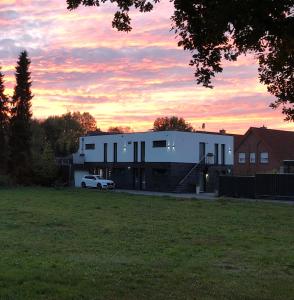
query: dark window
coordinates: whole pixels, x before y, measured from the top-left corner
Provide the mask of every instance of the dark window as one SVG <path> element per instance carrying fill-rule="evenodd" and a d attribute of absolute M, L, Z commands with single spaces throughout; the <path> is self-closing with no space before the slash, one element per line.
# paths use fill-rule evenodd
<path fill-rule="evenodd" d="M 219 145 L 217 144 L 215 144 L 214 149 L 214 164 L 217 165 L 218 165 L 219 161 Z"/>
<path fill-rule="evenodd" d="M 204 163 L 205 161 L 205 155 L 206 153 L 205 144 L 204 142 L 200 142 L 199 145 L 199 162 L 202 163 L 200 162 Z"/>
<path fill-rule="evenodd" d="M 107 162 L 107 143 L 104 143 L 104 162 Z"/>
<path fill-rule="evenodd" d="M 156 140 L 158 141 L 153 141 L 153 146 L 154 148 L 161 147 L 166 147 L 167 144 L 166 140 Z"/>
<path fill-rule="evenodd" d="M 225 144 L 221 144 L 221 164 L 224 165 L 225 165 Z"/>
<path fill-rule="evenodd" d="M 138 162 L 138 142 L 134 142 L 133 144 L 134 154 L 134 162 Z"/>
<path fill-rule="evenodd" d="M 141 142 L 141 162 L 145 162 L 145 142 Z"/>
<path fill-rule="evenodd" d="M 94 150 L 95 148 L 95 144 L 85 144 L 85 149 L 88 150 Z"/>
<path fill-rule="evenodd" d="M 117 143 L 114 143 L 113 146 L 113 162 L 117 162 Z"/>
<path fill-rule="evenodd" d="M 152 174 L 156 176 L 160 176 L 167 175 L 168 171 L 167 169 L 152 169 Z"/>

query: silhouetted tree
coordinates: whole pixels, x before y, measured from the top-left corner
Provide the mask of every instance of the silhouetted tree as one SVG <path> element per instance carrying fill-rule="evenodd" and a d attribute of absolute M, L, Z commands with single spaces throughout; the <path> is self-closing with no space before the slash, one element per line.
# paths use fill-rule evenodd
<path fill-rule="evenodd" d="M 26 51 L 22 51 L 20 55 L 17 63 L 15 76 L 16 78 L 16 83 L 12 100 L 12 104 L 10 124 L 10 140 L 9 138 L 10 151 L 9 170 L 15 180 L 20 183 L 27 183 L 30 181 L 31 161 L 31 128 L 30 124 L 32 115 L 31 108 L 31 101 L 33 97 L 31 90 L 31 79 L 29 70 L 30 60 Z"/>
<path fill-rule="evenodd" d="M 128 133 L 132 131 L 130 127 L 126 126 L 128 127 L 118 126 L 114 126 L 116 127 L 110 127 L 108 128 L 108 132 L 113 133 Z"/>
<path fill-rule="evenodd" d="M 72 114 L 73 118 L 79 122 L 81 126 L 84 130 L 84 133 L 96 131 L 98 130 L 95 118 L 88 112 L 81 113 L 79 112 L 73 112 Z"/>
<path fill-rule="evenodd" d="M 173 117 L 161 117 L 157 118 L 154 122 L 153 129 L 155 131 L 166 131 L 170 130 L 185 131 L 191 132 L 193 131 L 193 127 L 182 118 L 179 118 L 175 116 L 171 116 Z"/>
<path fill-rule="evenodd" d="M 294 0 L 288 0 L 245 0 L 228 0 L 224 1 L 214 0 L 172 0 L 175 10 L 172 18 L 172 27 L 179 40 L 177 45 L 193 54 L 190 63 L 195 69 L 195 76 L 198 84 L 202 84 L 206 87 L 212 87 L 211 80 L 218 73 L 222 72 L 222 60 L 234 61 L 242 54 L 253 53 L 259 61 L 259 81 L 267 85 L 268 91 L 276 97 L 276 101 L 270 106 L 274 108 L 282 106 L 286 119 L 294 121 L 294 41 L 293 37 L 294 19 Z M 106 2 L 111 2 L 117 5 L 118 9 L 114 16 L 112 25 L 121 31 L 131 31 L 129 12 L 130 8 L 135 8 L 142 12 L 152 11 L 154 5 L 161 0 L 67 0 L 68 9 L 73 10 L 81 5 L 88 6 L 99 6 Z"/>
<path fill-rule="evenodd" d="M 56 156 L 66 156 L 73 153 L 77 151 L 78 147 L 79 137 L 85 134 L 85 130 L 77 120 L 73 116 L 70 112 L 61 116 L 55 116 L 49 117 L 42 123 L 45 133 L 47 140 L 50 144 Z"/>
<path fill-rule="evenodd" d="M 9 106 L 9 99 L 6 95 L 5 92 L 4 79 L 4 75 L 1 71 L 1 66 L 0 68 L 0 148 L 1 146 L 0 155 L 0 174 L 2 173 L 6 173 L 7 162 L 8 154 L 8 136 Z"/>

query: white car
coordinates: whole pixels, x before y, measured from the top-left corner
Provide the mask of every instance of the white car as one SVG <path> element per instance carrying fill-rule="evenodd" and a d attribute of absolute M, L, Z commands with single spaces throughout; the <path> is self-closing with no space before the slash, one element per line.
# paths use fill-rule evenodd
<path fill-rule="evenodd" d="M 81 187 L 84 188 L 88 187 L 97 188 L 100 190 L 105 189 L 114 189 L 115 187 L 115 183 L 111 180 L 102 179 L 100 176 L 96 175 L 87 175 L 83 177 L 81 181 Z"/>

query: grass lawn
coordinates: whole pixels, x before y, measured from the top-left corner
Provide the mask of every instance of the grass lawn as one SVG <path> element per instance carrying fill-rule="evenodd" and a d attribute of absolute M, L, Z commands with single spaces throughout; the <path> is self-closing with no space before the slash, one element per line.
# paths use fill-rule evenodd
<path fill-rule="evenodd" d="M 28 188 L 0 189 L 0 299 L 134 299 L 242 299 L 263 300 L 294 299 L 294 205 L 265 203 L 217 201 L 213 202 L 121 194 L 91 190 Z"/>

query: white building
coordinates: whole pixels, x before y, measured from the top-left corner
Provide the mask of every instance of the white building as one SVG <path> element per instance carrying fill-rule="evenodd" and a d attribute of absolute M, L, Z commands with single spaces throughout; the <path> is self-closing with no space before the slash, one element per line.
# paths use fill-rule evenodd
<path fill-rule="evenodd" d="M 75 182 L 76 186 L 80 186 L 80 181 L 82 176 L 89 173 L 95 173 L 114 180 L 119 188 L 171 191 L 178 189 L 185 191 L 194 190 L 196 185 L 200 186 L 202 190 L 211 190 L 216 189 L 215 176 L 221 172 L 224 173 L 229 172 L 233 164 L 234 152 L 234 136 L 222 133 L 194 132 L 166 131 L 153 132 L 118 134 L 101 134 L 84 136 L 80 138 L 79 151 L 74 155 L 75 173 Z"/>

